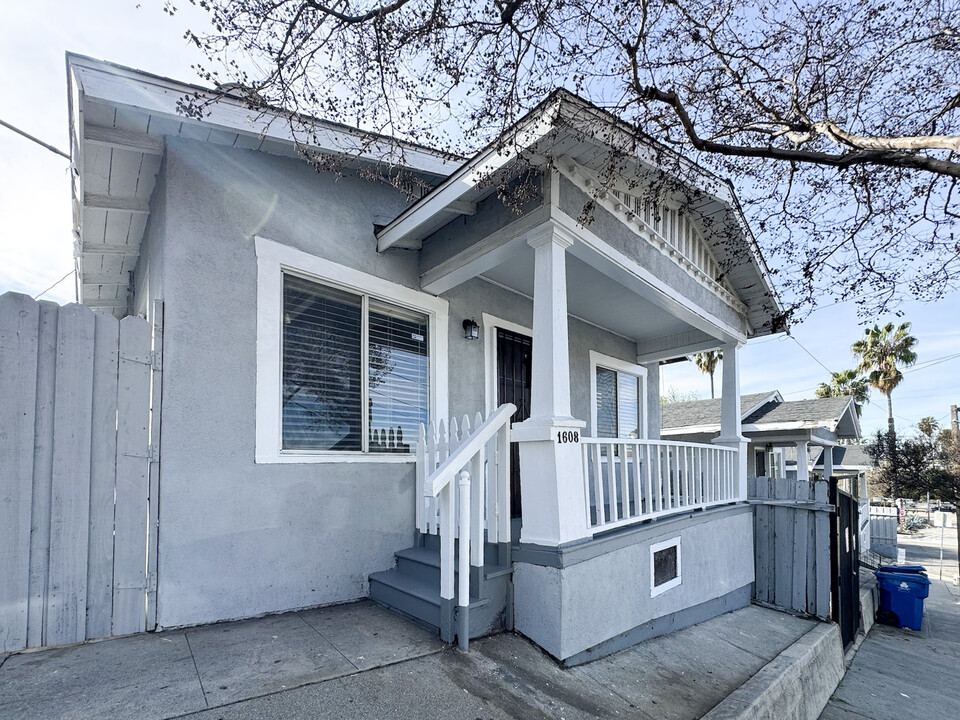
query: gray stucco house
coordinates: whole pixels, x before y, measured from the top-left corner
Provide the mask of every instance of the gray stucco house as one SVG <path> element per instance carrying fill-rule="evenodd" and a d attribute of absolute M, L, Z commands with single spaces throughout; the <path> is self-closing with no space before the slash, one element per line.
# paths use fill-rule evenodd
<path fill-rule="evenodd" d="M 71 54 L 68 64 L 77 258 L 83 304 L 162 324 L 162 401 L 159 455 L 159 534 L 155 568 L 158 628 L 213 622 L 372 596 L 453 638 L 514 627 L 559 659 L 572 664 L 749 603 L 754 576 L 751 508 L 746 502 L 747 439 L 743 436 L 737 349 L 750 339 L 777 332 L 782 310 L 729 183 L 677 158 L 685 176 L 667 195 L 652 191 L 666 149 L 642 143 L 611 117 L 568 92 L 556 92 L 496 143 L 464 162 L 409 144 L 399 161 L 429 188 L 415 201 L 363 170 L 383 165 L 383 144 L 352 129 L 307 118 L 316 152 L 354 155 L 338 172 L 318 172 L 298 156 L 290 126 L 229 96 Z M 713 347 L 724 349 L 723 402 L 717 404 L 717 434 L 705 443 L 660 439 L 659 363 Z M 518 149 L 538 189 L 519 211 L 505 205 L 486 179 L 515 172 Z M 177 114 L 177 101 L 196 91 L 214 100 L 202 121 Z"/>

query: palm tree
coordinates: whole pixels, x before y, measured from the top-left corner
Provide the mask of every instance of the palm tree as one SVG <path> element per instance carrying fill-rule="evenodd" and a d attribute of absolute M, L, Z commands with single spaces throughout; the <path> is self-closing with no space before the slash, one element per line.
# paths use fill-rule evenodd
<path fill-rule="evenodd" d="M 706 351 L 708 352 L 698 353 L 693 358 L 699 370 L 710 375 L 711 391 L 711 399 L 715 398 L 714 383 L 714 373 L 719 361 L 723 360 L 723 355 L 722 351 Z"/>
<path fill-rule="evenodd" d="M 918 340 L 909 333 L 912 324 L 906 322 L 895 328 L 892 322 L 882 327 L 877 325 L 864 331 L 864 337 L 854 343 L 851 348 L 853 355 L 859 359 L 858 372 L 867 373 L 867 382 L 886 396 L 888 407 L 888 430 L 891 434 L 895 433 L 891 394 L 904 378 L 899 366 L 910 366 L 916 362 L 917 356 L 914 350 Z"/>
<path fill-rule="evenodd" d="M 927 438 L 933 438 L 934 434 L 939 430 L 939 424 L 932 416 L 927 416 L 918 421 L 917 426 L 918 430 Z"/>
<path fill-rule="evenodd" d="M 869 396 L 869 385 L 867 380 L 859 376 L 858 371 L 850 369 L 831 373 L 830 383 L 821 383 L 814 392 L 818 398 L 839 397 L 849 396 L 853 397 L 858 417 L 862 411 L 862 406 L 867 400 Z"/>

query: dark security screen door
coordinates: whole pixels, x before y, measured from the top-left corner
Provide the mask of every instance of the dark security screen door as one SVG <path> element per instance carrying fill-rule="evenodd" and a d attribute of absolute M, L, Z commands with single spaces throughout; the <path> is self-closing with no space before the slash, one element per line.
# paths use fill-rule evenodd
<path fill-rule="evenodd" d="M 530 417 L 532 341 L 530 337 L 497 328 L 497 404 L 512 403 L 518 407 L 511 419 L 512 423 L 522 422 Z M 511 446 L 511 516 L 515 518 L 521 517 L 519 444 L 514 442 Z"/>

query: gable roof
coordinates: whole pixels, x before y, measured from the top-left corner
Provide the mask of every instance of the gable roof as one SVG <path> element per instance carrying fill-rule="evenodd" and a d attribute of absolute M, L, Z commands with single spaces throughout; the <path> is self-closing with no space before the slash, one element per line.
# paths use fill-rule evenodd
<path fill-rule="evenodd" d="M 785 402 L 778 392 L 741 396 L 742 420 L 744 432 L 752 431 L 799 430 L 824 428 L 844 438 L 857 438 L 861 435 L 853 397 L 848 396 L 833 398 L 819 398 Z M 669 434 L 718 431 L 720 427 L 720 415 L 721 399 L 680 403 L 669 403 L 663 406 L 661 417 L 662 432 Z"/>
<path fill-rule="evenodd" d="M 632 186 L 649 172 L 675 176 L 671 168 L 681 168 L 684 178 L 676 178 L 685 189 L 678 194 L 697 199 L 684 209 L 692 218 L 707 217 L 725 232 L 705 238 L 705 245 L 721 264 L 726 258 L 736 259 L 723 278 L 744 308 L 755 337 L 781 331 L 775 326 L 782 318 L 783 307 L 770 279 L 770 272 L 747 223 L 730 181 L 719 177 L 568 90 L 558 89 L 527 115 L 454 172 L 449 177 L 377 233 L 379 251 L 397 247 L 417 250 L 425 239 L 453 220 L 450 212 L 459 206 L 474 205 L 496 189 L 490 178 L 515 166 L 518 156 L 526 157 L 534 167 L 554 168 L 562 175 L 603 172 L 616 165 L 616 174 Z M 612 186 L 597 189 L 600 198 L 615 190 Z"/>
<path fill-rule="evenodd" d="M 718 429 L 720 424 L 722 398 L 672 403 L 667 403 L 661 406 L 661 426 L 662 430 L 671 429 L 706 427 L 716 426 Z M 741 416 L 742 420 L 766 403 L 773 402 L 778 398 L 782 401 L 778 391 L 765 392 L 741 395 Z"/>

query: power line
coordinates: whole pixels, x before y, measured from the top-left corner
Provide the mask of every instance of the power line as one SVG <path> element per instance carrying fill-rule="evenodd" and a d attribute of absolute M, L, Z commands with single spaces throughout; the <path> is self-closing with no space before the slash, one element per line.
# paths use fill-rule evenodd
<path fill-rule="evenodd" d="M 54 288 L 69 277 L 74 274 L 75 270 L 71 270 L 52 285 L 33 298 L 37 300 L 45 294 Z"/>
<path fill-rule="evenodd" d="M 38 144 L 48 150 L 69 160 L 71 159 L 68 154 L 28 133 L 0 119 L 0 125 L 1 125 L 26 138 Z"/>
<path fill-rule="evenodd" d="M 818 364 L 825 370 L 832 375 L 832 371 L 828 368 L 817 358 L 808 350 L 792 335 L 787 335 L 796 342 L 799 347 Z"/>

